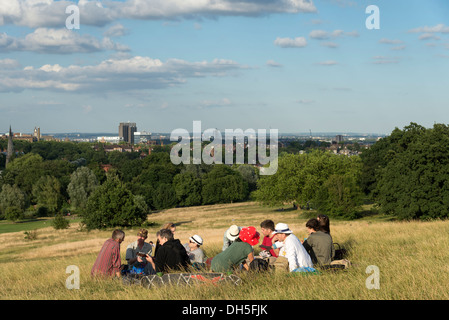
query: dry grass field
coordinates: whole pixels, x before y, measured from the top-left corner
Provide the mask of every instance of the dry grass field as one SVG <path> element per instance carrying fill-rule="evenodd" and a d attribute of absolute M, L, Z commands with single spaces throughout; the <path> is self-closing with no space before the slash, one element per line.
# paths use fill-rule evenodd
<path fill-rule="evenodd" d="M 289 274 L 241 274 L 242 282 L 238 289 L 234 286 L 226 284 L 216 286 L 207 284 L 198 285 L 188 289 L 172 286 L 151 289 L 135 286 L 125 286 L 118 280 L 99 280 L 90 278 L 90 270 L 104 241 L 111 236 L 112 230 L 84 232 L 74 222 L 67 230 L 55 230 L 51 227 L 39 229 L 35 240 L 26 240 L 23 232 L 0 233 L 0 299 L 5 300 L 187 300 L 388 300 L 449 300 L 447 286 L 449 279 L 449 256 L 447 252 L 449 245 L 449 221 L 417 222 L 396 222 L 364 219 L 355 221 L 331 221 L 331 233 L 334 240 L 348 249 L 348 257 L 353 264 L 352 268 L 336 273 L 322 273 L 318 275 L 296 276 Z M 306 237 L 305 217 L 300 215 L 300 211 L 287 210 L 281 211 L 248 202 L 232 204 L 173 209 L 149 215 L 148 220 L 155 224 L 149 230 L 149 240 L 156 241 L 155 234 L 161 225 L 169 221 L 177 223 L 176 237 L 186 244 L 190 235 L 199 234 L 205 239 L 203 248 L 208 256 L 212 257 L 221 250 L 223 234 L 231 224 L 246 226 L 252 225 L 259 229 L 260 222 L 266 219 L 287 223 L 299 238 Z M 80 271 L 80 289 L 66 289 L 66 267 L 76 265 Z M 371 273 L 366 273 L 367 267 L 373 265 L 379 268 L 380 289 L 370 289 L 365 285 Z M 137 229 L 125 229 L 126 237 L 121 248 L 123 263 L 126 245 L 136 239 Z"/>

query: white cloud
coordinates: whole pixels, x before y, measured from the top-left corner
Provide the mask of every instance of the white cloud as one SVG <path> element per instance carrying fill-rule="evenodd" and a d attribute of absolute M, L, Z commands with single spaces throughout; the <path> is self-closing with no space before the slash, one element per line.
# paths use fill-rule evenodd
<path fill-rule="evenodd" d="M 284 13 L 317 12 L 316 8 L 311 0 L 275 0 L 269 1 L 251 0 L 159 0 L 145 1 L 141 0 L 107 1 L 104 7 L 101 1 L 92 1 L 82 0 L 75 2 L 64 0 L 60 1 L 48 0 L 0 0 L 0 25 L 13 24 L 34 28 L 45 27 L 65 27 L 65 21 L 69 15 L 64 12 L 67 7 L 75 4 L 79 7 L 82 25 L 103 26 L 119 19 L 170 19 L 182 17 L 187 18 L 210 17 L 224 15 L 231 15 L 238 16 L 242 15 L 251 16 L 264 15 L 274 13 Z"/>
<path fill-rule="evenodd" d="M 359 36 L 358 32 L 354 31 L 350 32 L 345 32 L 342 30 L 335 30 L 331 32 L 329 32 L 322 30 L 313 30 L 309 33 L 309 37 L 316 40 L 326 40 L 340 38 L 346 36 L 353 37 L 357 37 Z"/>
<path fill-rule="evenodd" d="M 223 98 L 223 99 L 216 101 L 209 100 L 205 100 L 201 101 L 200 106 L 202 108 L 221 107 L 228 106 L 232 104 L 231 101 L 227 98 Z"/>
<path fill-rule="evenodd" d="M 311 0 L 274 0 L 270 1 L 252 0 L 216 0 L 212 1 L 208 0 L 155 0 L 151 1 L 133 0 L 129 0 L 123 3 L 115 3 L 121 10 L 124 17 L 136 19 L 156 19 L 178 17 L 201 16 L 234 15 L 262 15 L 272 13 L 288 13 L 311 12 L 317 12 L 316 8 Z"/>
<path fill-rule="evenodd" d="M 440 24 L 430 27 L 428 26 L 420 27 L 413 29 L 409 30 L 409 33 L 449 33 L 449 27 L 444 25 L 445 24 Z"/>
<path fill-rule="evenodd" d="M 423 33 L 423 34 L 419 36 L 419 40 L 438 40 L 442 39 L 440 37 L 435 35 L 436 34 L 428 33 Z"/>
<path fill-rule="evenodd" d="M 6 59 L 0 60 L 0 70 L 15 69 L 19 67 L 20 67 L 20 63 L 16 60 L 7 58 Z"/>
<path fill-rule="evenodd" d="M 119 23 L 117 24 L 112 26 L 106 30 L 103 34 L 106 37 L 120 37 L 125 35 L 128 34 L 128 30 L 121 24 Z"/>
<path fill-rule="evenodd" d="M 333 42 L 325 42 L 321 44 L 322 46 L 330 48 L 337 48 L 340 46 L 337 43 Z"/>
<path fill-rule="evenodd" d="M 274 42 L 274 44 L 283 48 L 301 48 L 307 46 L 307 42 L 305 38 L 304 37 L 288 38 L 282 38 L 278 37 Z"/>
<path fill-rule="evenodd" d="M 375 56 L 371 58 L 373 59 L 372 63 L 375 64 L 395 64 L 399 63 L 399 59 L 395 57 L 379 56 Z"/>
<path fill-rule="evenodd" d="M 385 38 L 381 38 L 383 39 L 379 40 L 379 43 L 386 44 L 390 44 L 394 45 L 394 44 L 398 45 L 399 44 L 403 44 L 403 41 L 401 40 L 393 39 L 395 40 Z"/>
<path fill-rule="evenodd" d="M 75 31 L 65 29 L 59 29 L 39 28 L 22 38 L 9 37 L 6 33 L 0 33 L 0 52 L 29 51 L 43 53 L 63 54 L 96 52 L 108 50 L 119 51 L 129 51 L 128 47 L 115 43 L 110 38 L 104 38 L 100 40 L 90 35 L 82 35 Z"/>
<path fill-rule="evenodd" d="M 329 60 L 327 61 L 320 62 L 317 64 L 324 66 L 333 66 L 338 64 L 339 63 L 333 60 Z"/>
<path fill-rule="evenodd" d="M 16 63 L 14 68 L 5 69 L 0 74 L 0 91 L 20 91 L 24 89 L 41 89 L 61 91 L 92 92 L 105 92 L 159 89 L 184 84 L 190 78 L 212 76 L 219 77 L 228 75 L 232 72 L 247 68 L 233 61 L 216 59 L 212 61 L 190 62 L 177 59 L 170 59 L 165 62 L 147 57 L 136 56 L 128 59 L 111 59 L 103 61 L 97 65 L 83 66 L 72 65 L 65 67 L 58 65 L 46 65 L 36 68 L 30 66 L 20 69 Z M 10 60 L 3 64 L 14 65 Z"/>
<path fill-rule="evenodd" d="M 266 63 L 267 66 L 274 67 L 282 67 L 282 64 L 279 63 L 273 60 L 268 60 Z"/>

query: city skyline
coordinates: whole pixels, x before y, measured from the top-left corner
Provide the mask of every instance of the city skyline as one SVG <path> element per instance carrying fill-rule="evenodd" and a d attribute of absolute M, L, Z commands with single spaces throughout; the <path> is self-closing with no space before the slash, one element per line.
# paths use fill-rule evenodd
<path fill-rule="evenodd" d="M 116 132 L 119 122 L 136 122 L 139 130 L 168 133 L 179 127 L 191 131 L 193 121 L 202 121 L 204 128 L 278 129 L 280 133 L 347 132 L 388 134 L 396 127 L 402 128 L 412 121 L 429 128 L 435 123 L 449 123 L 449 111 L 446 106 L 449 64 L 449 5 L 445 0 L 416 1 L 375 1 L 379 11 L 379 29 L 369 29 L 366 24 L 372 13 L 365 10 L 373 3 L 366 1 L 338 0 L 309 1 L 305 0 L 240 1 L 228 0 L 206 1 L 154 0 L 143 3 L 137 0 L 111 1 L 61 1 L 12 0 L 0 2 L 0 133 L 6 133 L 11 124 L 13 132 L 30 132 L 37 126 L 47 133 L 82 132 Z M 72 12 L 65 9 L 74 4 L 79 10 L 79 29 L 68 29 L 67 22 Z"/>

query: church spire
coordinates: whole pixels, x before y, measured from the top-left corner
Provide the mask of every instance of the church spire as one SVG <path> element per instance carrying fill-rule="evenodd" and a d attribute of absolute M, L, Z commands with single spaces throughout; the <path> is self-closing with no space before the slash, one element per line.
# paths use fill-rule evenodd
<path fill-rule="evenodd" d="M 5 167 L 8 165 L 9 161 L 11 161 L 14 154 L 14 150 L 13 139 L 13 135 L 11 127 L 11 124 L 10 126 L 8 140 L 7 153 Z"/>

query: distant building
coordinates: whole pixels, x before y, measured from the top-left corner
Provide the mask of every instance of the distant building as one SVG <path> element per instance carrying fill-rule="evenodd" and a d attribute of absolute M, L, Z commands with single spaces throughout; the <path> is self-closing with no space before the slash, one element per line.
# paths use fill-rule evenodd
<path fill-rule="evenodd" d="M 343 142 L 344 140 L 343 135 L 336 135 L 334 139 L 335 142 L 338 143 Z"/>
<path fill-rule="evenodd" d="M 136 123 L 126 122 L 128 123 L 120 123 L 119 128 L 119 137 L 123 139 L 123 141 L 128 142 L 126 143 L 134 144 L 134 137 L 135 133 L 137 130 Z"/>
<path fill-rule="evenodd" d="M 97 137 L 97 141 L 103 143 L 108 143 L 117 144 L 123 141 L 124 141 L 122 137 L 116 136 L 111 137 L 109 136 L 103 136 L 101 137 Z"/>
<path fill-rule="evenodd" d="M 33 136 L 38 140 L 36 141 L 40 141 L 41 137 L 40 131 L 40 127 L 36 127 L 35 126 Z"/>
<path fill-rule="evenodd" d="M 134 143 L 137 144 L 142 143 L 147 144 L 147 143 L 149 144 L 151 140 L 151 133 L 149 132 L 143 131 L 137 132 L 137 130 L 134 134 Z"/>

